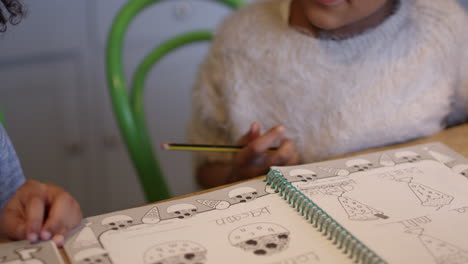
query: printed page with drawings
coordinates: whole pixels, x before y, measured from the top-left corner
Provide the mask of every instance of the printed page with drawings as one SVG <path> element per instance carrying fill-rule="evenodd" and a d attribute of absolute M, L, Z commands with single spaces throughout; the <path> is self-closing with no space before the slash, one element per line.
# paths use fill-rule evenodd
<path fill-rule="evenodd" d="M 61 257 L 55 244 L 51 241 L 43 242 L 35 244 L 32 244 L 27 241 L 19 241 L 17 242 L 12 242 L 8 243 L 0 244 L 0 263 L 3 264 L 63 264 L 62 257 Z"/>
<path fill-rule="evenodd" d="M 65 248 L 71 262 L 75 264 L 94 263 L 123 263 L 159 264 L 186 263 L 263 263 L 267 264 L 294 263 L 351 263 L 351 260 L 339 252 L 322 234 L 318 232 L 298 213 L 261 180 L 254 180 L 211 192 L 186 198 L 128 210 L 87 218 L 80 229 L 66 241 Z"/>
<path fill-rule="evenodd" d="M 420 146 L 367 155 L 362 157 L 291 167 L 277 167 L 283 176 L 361 242 L 388 263 L 422 263 L 455 264 L 468 263 L 468 203 L 468 161 L 442 144 L 428 144 Z"/>

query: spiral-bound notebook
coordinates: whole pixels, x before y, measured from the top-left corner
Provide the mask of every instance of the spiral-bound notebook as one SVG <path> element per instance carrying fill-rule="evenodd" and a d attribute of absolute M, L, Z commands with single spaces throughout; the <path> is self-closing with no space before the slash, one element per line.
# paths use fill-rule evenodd
<path fill-rule="evenodd" d="M 468 180 L 468 161 L 442 144 L 429 144 L 415 147 L 372 154 L 362 157 L 291 167 L 276 167 L 268 174 L 267 182 L 316 228 L 344 253 L 359 263 L 420 263 L 457 264 L 468 263 Z"/>
<path fill-rule="evenodd" d="M 468 179 L 468 160 L 441 144 L 434 143 L 351 158 L 290 167 L 274 167 L 265 180 L 256 179 L 221 189 L 194 196 L 88 218 L 84 220 L 82 226 L 66 240 L 65 248 L 71 263 L 142 263 L 146 264 L 231 263 L 297 264 L 304 263 L 419 263 L 455 264 L 468 263 Z"/>

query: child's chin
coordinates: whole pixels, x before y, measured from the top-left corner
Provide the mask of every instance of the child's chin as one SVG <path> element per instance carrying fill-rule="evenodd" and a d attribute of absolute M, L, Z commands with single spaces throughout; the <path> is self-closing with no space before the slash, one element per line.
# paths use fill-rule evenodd
<path fill-rule="evenodd" d="M 338 19 L 328 18 L 326 19 L 322 19 L 315 21 L 310 21 L 312 25 L 313 25 L 317 28 L 322 30 L 329 31 L 336 30 L 345 26 L 347 24 L 346 23 Z"/>

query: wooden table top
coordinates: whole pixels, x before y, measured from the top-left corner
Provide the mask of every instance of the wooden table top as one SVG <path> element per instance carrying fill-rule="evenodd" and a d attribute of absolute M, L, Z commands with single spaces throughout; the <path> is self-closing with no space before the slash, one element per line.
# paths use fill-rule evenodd
<path fill-rule="evenodd" d="M 398 144 L 391 145 L 382 147 L 370 149 L 349 154 L 335 158 L 342 158 L 357 155 L 380 151 L 397 148 L 415 145 L 424 143 L 435 142 L 440 142 L 446 145 L 466 157 L 468 157 L 468 124 L 464 124 L 459 126 L 447 129 L 429 137 L 422 138 L 415 140 Z M 205 190 L 169 199 L 169 200 L 173 200 L 200 194 L 223 188 L 224 188 L 230 185 L 236 184 L 239 182 L 221 186 L 214 188 Z M 63 249 L 59 250 L 64 259 L 66 264 L 70 263 Z M 8 242 L 8 239 L 0 239 L 0 243 Z M 265 176 L 261 176 L 257 178 L 262 178 Z"/>

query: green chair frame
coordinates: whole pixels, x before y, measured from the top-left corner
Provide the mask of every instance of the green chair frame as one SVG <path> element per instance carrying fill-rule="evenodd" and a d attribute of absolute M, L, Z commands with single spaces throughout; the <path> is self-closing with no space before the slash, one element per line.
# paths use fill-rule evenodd
<path fill-rule="evenodd" d="M 165 0 L 129 0 L 119 11 L 114 20 L 107 39 L 106 58 L 107 81 L 113 108 L 121 134 L 126 145 L 128 152 L 136 171 L 148 202 L 153 202 L 166 199 L 171 197 L 169 188 L 165 179 L 152 145 L 145 120 L 143 95 L 145 82 L 149 71 L 159 60 L 171 52 L 185 45 L 198 42 L 212 40 L 213 36 L 211 30 L 192 31 L 178 35 L 156 46 L 141 62 L 134 73 L 131 83 L 131 89 L 127 89 L 127 84 L 124 74 L 122 55 L 123 51 L 124 38 L 133 19 L 145 8 Z M 225 5 L 236 10 L 243 4 L 244 0 L 211 0 Z"/>

